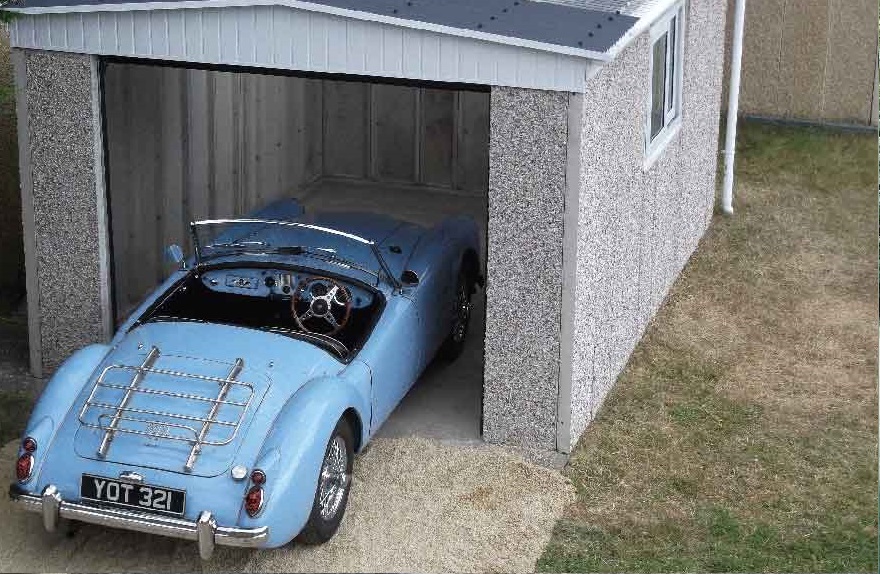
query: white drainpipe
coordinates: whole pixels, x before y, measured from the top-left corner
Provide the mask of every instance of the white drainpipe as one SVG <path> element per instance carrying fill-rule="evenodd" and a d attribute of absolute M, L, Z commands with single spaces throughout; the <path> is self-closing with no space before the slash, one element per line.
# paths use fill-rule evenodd
<path fill-rule="evenodd" d="M 732 42 L 732 54 L 731 58 L 728 115 L 726 133 L 725 166 L 725 175 L 722 196 L 722 207 L 724 214 L 733 215 L 733 200 L 735 153 L 741 74 L 742 54 L 745 17 L 746 0 L 736 0 L 734 26 Z"/>

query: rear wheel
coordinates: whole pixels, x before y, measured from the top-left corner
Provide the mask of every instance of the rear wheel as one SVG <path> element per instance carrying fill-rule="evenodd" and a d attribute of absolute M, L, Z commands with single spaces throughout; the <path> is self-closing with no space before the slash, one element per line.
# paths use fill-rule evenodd
<path fill-rule="evenodd" d="M 346 508 L 350 490 L 354 455 L 354 434 L 349 424 L 343 417 L 337 424 L 328 442 L 322 463 L 312 509 L 308 522 L 297 538 L 298 542 L 309 544 L 321 544 L 333 537 L 341 522 Z"/>
<path fill-rule="evenodd" d="M 463 351 L 466 343 L 472 307 L 471 298 L 473 291 L 473 282 L 463 268 L 459 273 L 457 282 L 454 314 L 450 330 L 438 354 L 443 360 L 452 361 L 458 358 Z"/>

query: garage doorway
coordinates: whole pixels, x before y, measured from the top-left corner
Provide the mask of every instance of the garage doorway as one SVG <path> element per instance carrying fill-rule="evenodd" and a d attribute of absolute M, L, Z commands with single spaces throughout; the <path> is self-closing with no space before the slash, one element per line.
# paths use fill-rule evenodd
<path fill-rule="evenodd" d="M 192 220 L 243 216 L 281 198 L 297 198 L 308 211 L 362 211 L 379 213 L 429 226 L 452 214 L 473 216 L 482 230 L 481 260 L 485 269 L 488 192 L 489 91 L 480 87 L 388 81 L 345 76 L 277 74 L 255 69 L 205 69 L 123 60 L 108 60 L 103 67 L 106 156 L 112 251 L 112 283 L 116 323 L 120 323 L 171 271 L 163 256 L 164 247 L 175 242 L 191 253 L 188 225 Z M 379 433 L 386 436 L 418 435 L 457 440 L 479 439 L 481 432 L 485 295 L 477 292 L 466 352 L 452 365 L 431 365 Z"/>

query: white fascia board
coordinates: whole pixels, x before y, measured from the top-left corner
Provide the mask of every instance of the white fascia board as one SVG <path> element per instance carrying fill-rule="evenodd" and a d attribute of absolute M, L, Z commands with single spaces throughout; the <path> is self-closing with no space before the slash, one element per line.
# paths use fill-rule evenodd
<path fill-rule="evenodd" d="M 490 42 L 579 57 L 603 62 L 610 61 L 613 57 L 610 52 L 600 52 L 506 36 L 418 21 L 323 5 L 297 0 L 186 0 L 182 1 L 136 2 L 127 3 L 95 4 L 22 8 L 8 8 L 9 11 L 25 14 L 52 14 L 86 12 L 128 12 L 132 11 L 189 9 L 257 6 L 280 6 L 307 11 L 324 13 L 348 18 L 428 31 L 447 35 L 463 37 Z"/>
<path fill-rule="evenodd" d="M 605 53 L 606 61 L 613 60 L 635 39 L 649 29 L 658 20 L 682 0 L 663 0 L 652 7 L 650 11 L 641 17 L 633 27 L 628 31 Z"/>

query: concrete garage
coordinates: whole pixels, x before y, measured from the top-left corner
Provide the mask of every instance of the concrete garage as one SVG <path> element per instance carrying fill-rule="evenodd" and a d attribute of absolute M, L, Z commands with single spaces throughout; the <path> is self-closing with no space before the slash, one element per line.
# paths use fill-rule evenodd
<path fill-rule="evenodd" d="M 714 202 L 726 4 L 725 0 L 503 0 L 427 2 L 422 0 L 205 1 L 130 3 L 94 0 L 22 0 L 10 31 L 17 77 L 32 370 L 47 375 L 78 346 L 109 338 L 115 322 L 162 275 L 161 246 L 181 238 L 189 217 L 239 214 L 279 197 L 300 197 L 308 207 L 372 209 L 428 222 L 448 212 L 471 213 L 486 225 L 485 333 L 468 359 L 477 367 L 456 373 L 429 372 L 407 400 L 428 426 L 455 419 L 431 412 L 430 389 L 473 411 L 471 436 L 546 453 L 568 453 L 597 411 L 646 326 L 709 224 Z M 131 267 L 119 255 L 138 253 Z"/>

